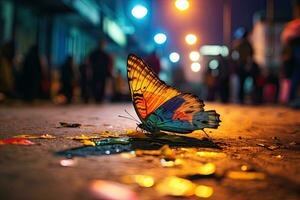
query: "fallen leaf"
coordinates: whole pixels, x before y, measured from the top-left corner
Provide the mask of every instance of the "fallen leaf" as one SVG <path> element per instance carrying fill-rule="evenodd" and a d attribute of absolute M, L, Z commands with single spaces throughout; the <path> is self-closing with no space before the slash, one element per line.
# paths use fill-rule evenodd
<path fill-rule="evenodd" d="M 61 126 L 61 127 L 76 128 L 80 127 L 82 125 L 79 123 L 73 123 L 63 122 L 59 122 Z"/>
<path fill-rule="evenodd" d="M 79 140 L 87 140 L 96 139 L 100 139 L 100 137 L 96 136 L 87 136 L 83 134 L 79 135 L 81 136 L 69 136 L 65 137 L 66 139 Z"/>
<path fill-rule="evenodd" d="M 96 146 L 95 142 L 91 141 L 92 140 L 84 139 L 86 140 L 82 140 L 80 141 L 84 144 L 82 145 L 89 146 Z"/>
<path fill-rule="evenodd" d="M 20 138 L 35 139 L 56 139 L 56 137 L 49 134 L 37 135 L 24 134 L 20 135 L 17 135 L 13 137 L 16 138 Z"/>
<path fill-rule="evenodd" d="M 8 144 L 21 145 L 32 145 L 36 144 L 30 141 L 30 140 L 18 138 L 10 138 L 8 139 L 1 139 L 0 141 L 0 145 Z"/>

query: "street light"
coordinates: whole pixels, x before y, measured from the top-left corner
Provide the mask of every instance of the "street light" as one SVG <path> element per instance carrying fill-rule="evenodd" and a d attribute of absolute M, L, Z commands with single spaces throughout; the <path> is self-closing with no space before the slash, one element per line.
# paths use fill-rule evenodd
<path fill-rule="evenodd" d="M 194 61 L 198 61 L 200 58 L 200 53 L 197 51 L 192 51 L 189 55 L 190 60 L 196 62 Z"/>
<path fill-rule="evenodd" d="M 154 37 L 154 39 L 155 43 L 160 44 L 162 44 L 166 42 L 167 38 L 167 36 L 163 33 L 157 33 Z"/>
<path fill-rule="evenodd" d="M 201 67 L 200 63 L 196 62 L 193 62 L 191 65 L 191 70 L 194 72 L 199 72 L 201 68 Z"/>
<path fill-rule="evenodd" d="M 175 3 L 176 8 L 181 11 L 184 11 L 188 9 L 189 8 L 189 4 L 188 0 L 176 0 Z"/>
<path fill-rule="evenodd" d="M 170 61 L 173 63 L 177 63 L 180 59 L 180 55 L 176 52 L 172 52 L 169 56 Z"/>
<path fill-rule="evenodd" d="M 144 6 L 140 5 L 136 5 L 136 7 L 135 5 L 131 11 L 131 13 L 135 18 L 140 19 L 141 19 L 147 15 L 148 11 L 148 9 Z"/>
<path fill-rule="evenodd" d="M 186 43 L 190 45 L 194 45 L 197 41 L 197 39 L 196 35 L 192 34 L 187 34 L 185 37 L 185 39 Z"/>

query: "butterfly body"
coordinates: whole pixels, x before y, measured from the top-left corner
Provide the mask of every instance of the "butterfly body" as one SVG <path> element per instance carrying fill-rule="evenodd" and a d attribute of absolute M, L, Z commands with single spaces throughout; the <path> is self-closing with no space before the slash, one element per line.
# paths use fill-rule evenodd
<path fill-rule="evenodd" d="M 190 133 L 196 130 L 202 130 L 205 128 L 217 128 L 220 122 L 219 115 L 214 110 L 208 111 L 204 111 L 204 102 L 196 96 L 188 93 L 182 93 L 175 89 L 167 85 L 157 77 L 157 76 L 147 64 L 141 59 L 134 55 L 130 54 L 128 57 L 127 69 L 128 81 L 134 107 L 142 123 L 137 126 L 149 132 L 154 133 L 162 131 L 181 133 Z"/>

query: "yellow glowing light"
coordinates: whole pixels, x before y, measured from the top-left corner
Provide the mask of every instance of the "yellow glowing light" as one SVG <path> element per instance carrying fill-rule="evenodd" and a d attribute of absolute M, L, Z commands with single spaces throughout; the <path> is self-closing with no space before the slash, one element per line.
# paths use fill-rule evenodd
<path fill-rule="evenodd" d="M 196 62 L 195 62 L 191 64 L 191 70 L 194 72 L 199 72 L 201 68 L 201 67 L 200 63 Z"/>
<path fill-rule="evenodd" d="M 199 60 L 200 58 L 200 53 L 197 51 L 193 51 L 191 52 L 190 52 L 189 56 L 190 60 L 195 62 Z"/>
<path fill-rule="evenodd" d="M 248 171 L 249 169 L 250 168 L 246 165 L 242 165 L 241 168 L 242 171 Z"/>
<path fill-rule="evenodd" d="M 196 35 L 192 34 L 188 34 L 185 36 L 185 40 L 188 45 L 193 45 L 197 42 L 197 38 Z"/>
<path fill-rule="evenodd" d="M 127 184 L 130 184 L 135 183 L 142 187 L 151 187 L 153 186 L 155 182 L 153 177 L 148 175 L 127 175 L 122 177 L 122 181 Z"/>
<path fill-rule="evenodd" d="M 194 194 L 194 192 L 196 185 L 190 181 L 186 179 L 175 177 L 177 176 L 171 176 L 164 179 L 164 180 L 157 185 L 156 189 L 159 193 L 163 195 L 180 196 L 190 196 Z"/>
<path fill-rule="evenodd" d="M 197 152 L 196 155 L 202 157 L 209 157 L 222 158 L 226 157 L 226 154 L 225 153 L 217 152 L 211 152 L 199 151 L 201 152 Z"/>
<path fill-rule="evenodd" d="M 234 171 L 230 171 L 229 173 L 228 171 L 227 177 L 232 179 L 249 180 L 263 180 L 267 177 L 266 176 L 264 173 L 258 172 L 244 172 Z"/>
<path fill-rule="evenodd" d="M 189 7 L 189 1 L 187 0 L 176 0 L 175 3 L 176 8 L 181 11 L 184 11 L 188 9 Z"/>
<path fill-rule="evenodd" d="M 134 179 L 137 184 L 143 187 L 152 187 L 154 184 L 154 180 L 152 176 L 142 175 L 134 175 Z"/>
<path fill-rule="evenodd" d="M 196 187 L 195 191 L 195 195 L 202 198 L 210 198 L 208 197 L 212 196 L 213 192 L 213 188 L 208 186 L 202 185 L 200 185 Z"/>
<path fill-rule="evenodd" d="M 199 174 L 204 175 L 210 175 L 214 173 L 215 173 L 216 168 L 215 164 L 211 163 L 206 163 L 208 164 L 205 164 L 198 168 L 198 170 L 197 170 Z"/>

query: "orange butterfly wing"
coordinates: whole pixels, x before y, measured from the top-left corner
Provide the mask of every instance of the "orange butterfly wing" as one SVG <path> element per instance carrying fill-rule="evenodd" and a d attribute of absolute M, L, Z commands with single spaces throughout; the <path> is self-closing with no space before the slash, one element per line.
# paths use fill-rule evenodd
<path fill-rule="evenodd" d="M 127 68 L 127 73 L 129 85 L 130 90 L 132 99 L 135 109 L 141 120 L 144 120 L 153 112 L 160 106 L 175 96 L 179 95 L 181 93 L 174 88 L 167 85 L 162 81 L 158 77 L 153 71 L 143 60 L 132 54 L 128 55 Z"/>

